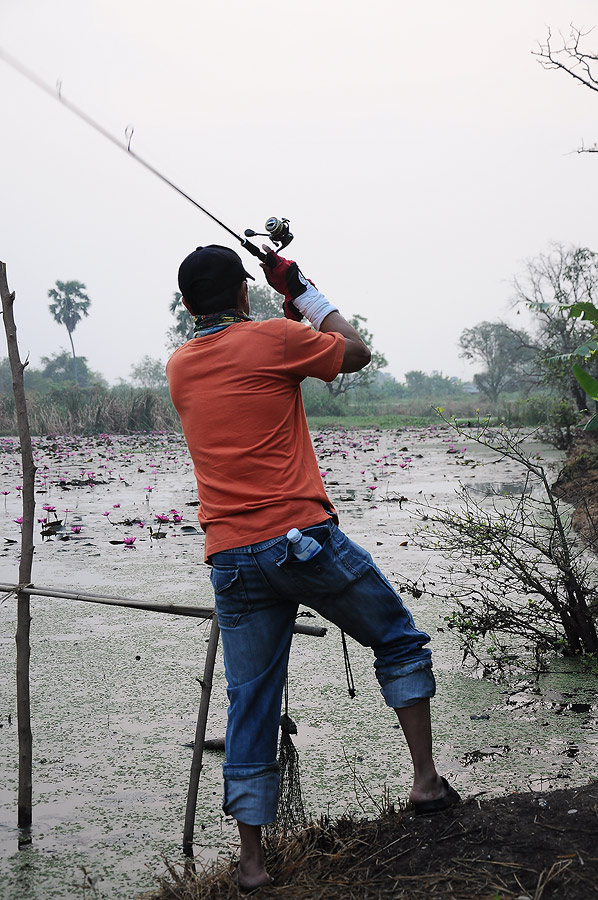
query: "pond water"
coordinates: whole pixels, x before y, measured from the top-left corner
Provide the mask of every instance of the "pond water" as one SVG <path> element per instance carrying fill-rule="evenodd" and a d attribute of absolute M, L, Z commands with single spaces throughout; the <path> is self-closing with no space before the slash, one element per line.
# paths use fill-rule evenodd
<path fill-rule="evenodd" d="M 0 602 L 0 896 L 4 900 L 53 900 L 91 896 L 84 879 L 92 878 L 98 897 L 129 900 L 150 889 L 164 868 L 163 857 L 179 861 L 187 786 L 209 624 L 196 619 L 47 598 L 32 598 L 31 681 L 34 750 L 34 822 L 30 847 L 19 851 L 16 824 L 17 748 L 14 662 L 15 602 L 12 595 Z M 62 521 L 64 530 L 43 541 L 38 525 L 33 577 L 36 584 L 170 602 L 211 606 L 213 601 L 200 532 L 181 530 L 196 523 L 195 485 L 181 436 L 160 434 L 127 438 L 37 440 L 37 518 Z M 531 675 L 511 685 L 499 685 L 464 672 L 455 636 L 444 628 L 447 609 L 425 594 L 416 600 L 405 597 L 418 623 L 431 634 L 439 693 L 432 703 L 438 768 L 466 795 L 554 788 L 588 781 L 598 767 L 596 679 L 580 671 L 574 661 L 560 661 L 536 681 Z M 290 662 L 290 713 L 296 722 L 304 803 L 309 814 L 354 812 L 375 815 L 386 785 L 395 803 L 407 796 L 410 782 L 408 755 L 393 713 L 384 707 L 374 678 L 370 651 L 348 643 L 358 696 L 348 697 L 339 632 L 331 626 L 325 638 L 296 635 Z M 479 447 L 455 447 L 448 429 L 419 429 L 401 431 L 327 432 L 313 434 L 321 465 L 345 530 L 368 549 L 394 583 L 418 576 L 431 559 L 410 540 L 422 497 L 434 494 L 433 504 L 452 503 L 458 484 L 521 484 L 521 474 L 512 462 L 498 463 Z M 205 752 L 196 823 L 196 842 L 200 858 L 208 860 L 235 852 L 236 829 L 220 810 L 222 752 Z M 0 523 L 0 582 L 15 583 L 18 563 L 20 464 L 16 442 L 4 439 L 0 448 Z M 225 728 L 226 698 L 222 660 L 217 659 L 207 737 L 222 737 Z M 557 460 L 554 450 L 538 447 L 548 464 Z"/>

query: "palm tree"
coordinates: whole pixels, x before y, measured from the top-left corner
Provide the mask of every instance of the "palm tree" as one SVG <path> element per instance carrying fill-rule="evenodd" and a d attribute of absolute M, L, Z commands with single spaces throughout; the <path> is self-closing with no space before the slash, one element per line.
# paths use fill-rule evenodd
<path fill-rule="evenodd" d="M 56 288 L 48 289 L 48 296 L 52 299 L 49 308 L 56 322 L 65 325 L 68 332 L 72 350 L 74 375 L 75 381 L 78 385 L 77 362 L 72 335 L 73 332 L 83 316 L 87 316 L 91 301 L 84 292 L 86 288 L 85 284 L 77 281 L 62 282 L 56 280 Z"/>

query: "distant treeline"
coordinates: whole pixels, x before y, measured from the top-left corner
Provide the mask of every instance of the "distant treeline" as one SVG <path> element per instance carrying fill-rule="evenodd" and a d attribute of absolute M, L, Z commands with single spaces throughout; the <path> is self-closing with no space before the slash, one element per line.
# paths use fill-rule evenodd
<path fill-rule="evenodd" d="M 407 382 L 412 389 L 379 372 L 371 382 L 342 394 L 333 395 L 324 383 L 308 378 L 302 387 L 308 417 L 325 416 L 339 418 L 366 416 L 415 418 L 432 422 L 436 419 L 435 407 L 443 407 L 447 415 L 474 420 L 479 416 L 493 415 L 511 425 L 542 425 L 560 416 L 562 425 L 567 426 L 566 417 L 553 397 L 540 394 L 525 397 L 514 394 L 501 396 L 498 405 L 471 393 L 456 380 L 434 373 L 430 377 L 421 373 Z M 49 377 L 38 370 L 26 371 L 26 389 L 31 430 L 34 435 L 57 434 L 122 434 L 144 431 L 179 431 L 180 424 L 166 387 L 138 387 L 124 383 L 110 388 L 102 377 L 88 371 L 85 360 L 81 356 L 79 378 L 84 383 L 77 385 L 67 377 Z M 8 360 L 0 360 L 0 433 L 6 435 L 17 434 L 14 398 Z M 71 373 L 67 365 L 64 375 Z"/>

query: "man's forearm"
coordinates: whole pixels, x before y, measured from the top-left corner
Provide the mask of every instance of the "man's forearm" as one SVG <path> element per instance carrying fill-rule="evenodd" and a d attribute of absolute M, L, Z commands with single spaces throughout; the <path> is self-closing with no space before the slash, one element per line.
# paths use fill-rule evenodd
<path fill-rule="evenodd" d="M 361 370 L 370 362 L 371 352 L 355 328 L 337 311 L 332 311 L 325 317 L 320 326 L 319 331 L 326 333 L 334 332 L 342 334 L 345 339 L 345 350 L 340 372 L 353 372 Z"/>

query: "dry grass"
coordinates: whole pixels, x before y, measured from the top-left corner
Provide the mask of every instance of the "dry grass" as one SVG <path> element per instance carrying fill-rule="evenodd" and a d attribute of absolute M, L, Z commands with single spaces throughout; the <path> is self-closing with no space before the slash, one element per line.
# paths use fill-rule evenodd
<path fill-rule="evenodd" d="M 147 389 L 123 388 L 108 389 L 101 387 L 86 388 L 67 388 L 43 395 L 33 393 L 28 396 L 28 413 L 31 432 L 36 435 L 59 434 L 97 434 L 101 433 L 120 434 L 143 431 L 175 431 L 181 429 L 178 417 L 168 397 L 161 393 Z M 0 396 L 0 434 L 17 434 L 14 400 L 10 395 Z"/>
<path fill-rule="evenodd" d="M 372 821 L 343 818 L 333 823 L 323 818 L 292 837 L 273 839 L 267 846 L 267 866 L 276 883 L 251 894 L 265 900 L 421 900 L 440 898 L 444 900 L 582 900 L 595 895 L 598 872 L 598 783 L 550 793 L 518 794 L 482 801 L 476 799 L 433 817 L 416 818 L 404 811 L 392 812 Z M 196 873 L 171 864 L 158 892 L 146 896 L 146 900 L 236 900 L 241 894 L 232 878 L 234 863 Z"/>

